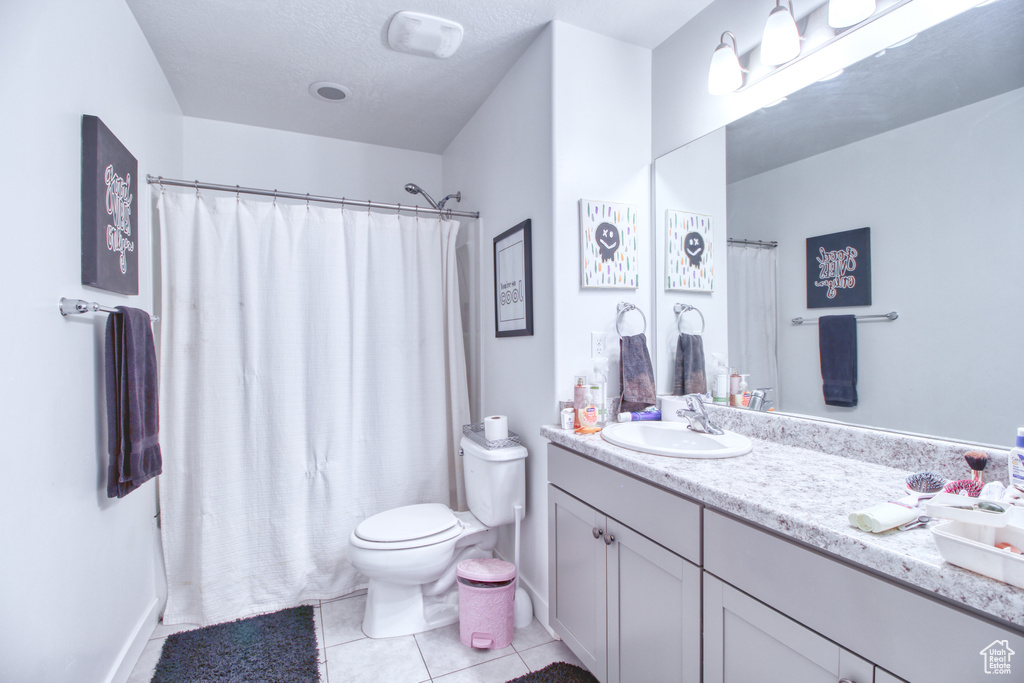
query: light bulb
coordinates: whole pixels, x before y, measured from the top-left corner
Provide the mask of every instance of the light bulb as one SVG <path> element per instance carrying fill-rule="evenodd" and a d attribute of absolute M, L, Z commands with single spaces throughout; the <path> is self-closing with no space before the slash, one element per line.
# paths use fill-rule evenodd
<path fill-rule="evenodd" d="M 782 0 L 776 0 L 776 6 L 770 13 L 765 26 L 761 46 L 761 63 L 768 65 L 775 66 L 783 64 L 797 57 L 800 52 L 800 35 L 792 11 L 792 4 L 788 9 L 780 4 Z"/>
<path fill-rule="evenodd" d="M 735 38 L 731 32 L 727 31 L 721 37 L 721 42 L 713 54 L 709 70 L 708 85 L 709 94 L 720 95 L 735 91 L 743 85 L 743 70 L 740 64 L 735 42 Z M 732 46 L 725 42 L 726 34 L 732 38 Z"/>
<path fill-rule="evenodd" d="M 876 6 L 875 0 L 829 0 L 828 13 L 828 25 L 834 28 L 844 28 L 861 22 L 869 17 L 875 12 Z"/>

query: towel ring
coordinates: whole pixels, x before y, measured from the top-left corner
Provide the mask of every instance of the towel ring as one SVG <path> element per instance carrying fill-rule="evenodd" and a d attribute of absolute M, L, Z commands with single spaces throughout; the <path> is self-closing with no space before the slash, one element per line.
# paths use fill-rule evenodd
<path fill-rule="evenodd" d="M 676 303 L 673 310 L 678 315 L 677 324 L 680 334 L 684 334 L 682 327 L 682 314 L 691 311 L 695 311 L 700 316 L 701 322 L 701 328 L 697 336 L 702 336 L 705 330 L 705 320 L 700 310 L 693 306 L 688 304 Z"/>
<path fill-rule="evenodd" d="M 632 304 L 625 302 L 620 302 L 617 306 L 616 330 L 619 336 L 623 337 L 620 327 L 621 321 L 625 313 L 634 310 L 640 314 L 643 320 L 644 326 L 641 334 L 646 333 L 646 318 L 641 309 Z"/>

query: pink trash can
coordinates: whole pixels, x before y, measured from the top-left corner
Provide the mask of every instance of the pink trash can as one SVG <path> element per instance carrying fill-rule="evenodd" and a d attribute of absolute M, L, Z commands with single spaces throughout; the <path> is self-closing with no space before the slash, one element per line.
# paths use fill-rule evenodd
<path fill-rule="evenodd" d="M 457 576 L 459 591 L 460 638 L 462 643 L 470 647 L 486 649 L 498 649 L 506 647 L 512 642 L 514 631 L 514 607 L 516 570 L 514 564 L 498 559 L 472 559 L 459 562 L 457 566 Z"/>

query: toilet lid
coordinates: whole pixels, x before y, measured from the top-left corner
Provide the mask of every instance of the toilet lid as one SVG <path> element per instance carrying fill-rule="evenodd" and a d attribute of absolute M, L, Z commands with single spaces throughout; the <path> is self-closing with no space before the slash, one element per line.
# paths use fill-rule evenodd
<path fill-rule="evenodd" d="M 452 529 L 457 526 L 458 520 L 447 506 L 440 504 L 418 504 L 393 509 L 373 515 L 359 524 L 354 532 L 356 536 L 366 541 L 391 543 L 426 538 Z"/>

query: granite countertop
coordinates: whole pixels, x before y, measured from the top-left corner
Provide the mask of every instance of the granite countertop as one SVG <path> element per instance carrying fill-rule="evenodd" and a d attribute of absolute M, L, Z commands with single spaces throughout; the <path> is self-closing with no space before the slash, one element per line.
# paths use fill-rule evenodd
<path fill-rule="evenodd" d="M 965 606 L 1024 628 L 1024 590 L 947 563 L 940 555 L 927 528 L 871 534 L 849 525 L 848 514 L 904 495 L 904 480 L 911 472 L 876 463 L 751 437 L 754 452 L 746 456 L 711 460 L 664 457 L 634 451 L 612 445 L 597 434 L 581 436 L 555 426 L 543 426 L 540 431 L 550 441 L 618 469 L 700 501 L 838 557 Z"/>

